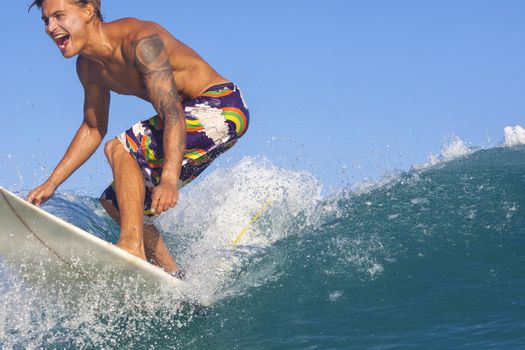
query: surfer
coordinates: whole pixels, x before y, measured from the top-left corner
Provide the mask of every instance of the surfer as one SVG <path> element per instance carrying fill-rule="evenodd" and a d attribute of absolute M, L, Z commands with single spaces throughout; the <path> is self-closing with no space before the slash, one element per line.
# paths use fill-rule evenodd
<path fill-rule="evenodd" d="M 84 115 L 82 123 L 61 160 L 45 182 L 30 192 L 27 199 L 31 203 L 40 205 L 52 197 L 59 186 L 92 156 L 101 143 L 107 131 L 111 91 L 125 95 L 132 95 L 151 103 L 157 115 L 137 123 L 127 130 L 105 144 L 104 151 L 113 172 L 113 182 L 103 193 L 100 199 L 102 205 L 111 217 L 120 224 L 120 236 L 116 245 L 130 253 L 164 268 L 168 272 L 176 275 L 181 272 L 151 219 L 176 205 L 180 188 L 194 179 L 218 156 L 233 146 L 246 131 L 249 119 L 248 109 L 237 86 L 220 75 L 193 50 L 178 40 L 158 24 L 131 18 L 125 18 L 110 22 L 103 22 L 100 0 L 36 0 L 30 5 L 40 9 L 46 32 L 57 46 L 65 58 L 77 56 L 76 65 L 78 77 L 84 89 Z"/>

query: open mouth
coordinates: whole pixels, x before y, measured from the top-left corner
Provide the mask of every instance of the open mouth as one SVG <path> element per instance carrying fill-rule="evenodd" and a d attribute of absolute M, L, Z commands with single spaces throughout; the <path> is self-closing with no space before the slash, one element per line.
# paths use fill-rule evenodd
<path fill-rule="evenodd" d="M 70 36 L 66 34 L 62 34 L 55 37 L 54 40 L 56 44 L 62 52 L 65 49 L 70 41 Z"/>

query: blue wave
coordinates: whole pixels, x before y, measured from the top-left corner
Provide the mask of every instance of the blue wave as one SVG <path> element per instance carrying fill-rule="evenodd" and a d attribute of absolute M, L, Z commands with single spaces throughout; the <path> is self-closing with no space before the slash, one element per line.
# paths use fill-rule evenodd
<path fill-rule="evenodd" d="M 193 272 L 207 277 L 194 280 L 196 290 L 207 289 L 211 283 L 216 304 L 206 309 L 165 300 L 117 301 L 89 296 L 72 310 L 82 310 L 81 317 L 68 308 L 67 296 L 52 298 L 22 283 L 0 264 L 0 275 L 7 276 L 0 288 L 7 302 L 0 310 L 0 343 L 1 347 L 94 348 L 283 349 L 326 348 L 341 349 L 386 348 L 457 348 L 466 349 L 525 348 L 525 253 L 525 147 L 484 149 L 423 170 L 402 173 L 360 194 L 346 189 L 322 198 L 314 181 L 302 175 L 289 183 L 290 173 L 258 162 L 241 165 L 254 171 L 246 176 L 250 179 L 260 179 L 265 171 L 283 186 L 274 188 L 258 182 L 253 192 L 231 192 L 238 198 L 251 198 L 239 202 L 253 213 L 268 196 L 278 197 L 274 206 L 252 227 L 239 247 L 216 247 L 220 234 L 207 242 L 206 236 L 234 224 L 226 213 L 230 207 L 222 208 L 219 200 L 204 204 L 199 196 L 188 193 L 178 212 L 159 220 L 175 255 L 188 265 L 204 264 Z M 96 200 L 75 193 L 53 199 L 46 209 L 111 242 L 118 238 L 118 227 L 102 214 Z M 216 191 L 213 174 L 196 189 L 204 196 L 228 196 L 227 191 Z M 227 224 L 217 224 L 218 214 L 198 218 L 193 206 L 205 206 L 206 212 L 221 209 Z M 226 270 L 215 271 L 212 265 L 227 258 L 232 261 Z M 12 318 L 13 311 L 28 317 Z M 219 171 L 218 178 L 230 178 Z M 220 271 L 223 279 L 215 279 Z"/>

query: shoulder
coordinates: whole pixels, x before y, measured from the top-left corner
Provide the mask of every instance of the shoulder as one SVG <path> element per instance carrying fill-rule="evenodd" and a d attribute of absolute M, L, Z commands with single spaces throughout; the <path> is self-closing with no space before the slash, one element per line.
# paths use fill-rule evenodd
<path fill-rule="evenodd" d="M 76 67 L 78 77 L 81 83 L 85 89 L 88 85 L 91 86 L 102 86 L 101 81 L 101 71 L 102 69 L 100 65 L 82 56 L 77 56 Z"/>
<path fill-rule="evenodd" d="M 141 43 L 151 43 L 158 44 L 162 46 L 166 45 L 166 41 L 170 36 L 168 32 L 160 25 L 154 22 L 140 20 L 133 18 L 125 18 L 118 21 L 120 25 L 126 28 L 126 32 L 123 39 L 123 54 L 129 58 L 134 57 L 134 54 L 139 47 Z"/>
<path fill-rule="evenodd" d="M 81 56 L 78 56 L 76 62 L 76 66 L 77 74 L 79 79 L 83 85 L 89 83 L 92 78 L 92 75 L 90 71 L 93 69 L 92 64 L 91 66 L 90 61 Z"/>
<path fill-rule="evenodd" d="M 158 24 L 154 22 L 148 21 L 144 21 L 134 18 L 124 18 L 110 23 L 114 27 L 111 29 L 118 31 L 123 37 L 123 44 L 130 44 L 144 38 L 157 35 L 162 37 L 167 31 L 163 27 Z"/>

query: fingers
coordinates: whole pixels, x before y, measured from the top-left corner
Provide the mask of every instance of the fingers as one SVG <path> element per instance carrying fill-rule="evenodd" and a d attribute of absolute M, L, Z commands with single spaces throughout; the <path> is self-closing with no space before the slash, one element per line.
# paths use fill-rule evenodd
<path fill-rule="evenodd" d="M 160 215 L 161 212 L 159 212 L 159 202 L 160 198 L 154 192 L 152 196 L 151 211 L 154 215 Z"/>
<path fill-rule="evenodd" d="M 30 192 L 26 200 L 30 203 L 33 204 L 38 205 L 36 201 L 36 196 L 33 190 L 32 192 Z"/>
<path fill-rule="evenodd" d="M 32 204 L 39 206 L 45 201 L 44 197 L 41 191 L 35 190 L 28 195 L 27 201 Z"/>
<path fill-rule="evenodd" d="M 158 187 L 153 190 L 152 203 L 151 207 L 153 214 L 157 215 L 157 216 L 166 211 L 176 206 L 178 198 L 178 192 L 171 190 L 165 190 L 159 187 Z"/>
<path fill-rule="evenodd" d="M 152 202 L 152 211 L 155 215 L 159 215 L 164 212 L 176 206 L 176 201 L 167 201 L 162 199 L 158 199 L 158 200 Z"/>
<path fill-rule="evenodd" d="M 51 190 L 46 187 L 46 185 L 41 185 L 29 193 L 29 194 L 26 200 L 30 203 L 39 206 L 46 202 L 47 200 L 53 196 L 54 190 Z"/>

